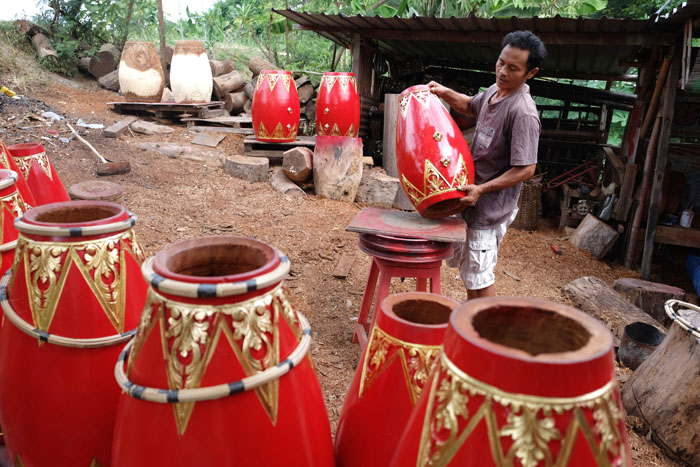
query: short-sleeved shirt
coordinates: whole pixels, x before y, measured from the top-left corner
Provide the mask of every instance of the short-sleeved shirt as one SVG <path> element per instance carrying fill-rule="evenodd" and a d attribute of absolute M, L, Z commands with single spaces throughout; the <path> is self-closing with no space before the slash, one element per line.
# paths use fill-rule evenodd
<path fill-rule="evenodd" d="M 477 119 L 476 128 L 472 142 L 471 151 L 475 169 L 475 183 L 479 185 L 496 178 L 515 166 L 526 166 L 536 163 L 539 137 L 541 126 L 535 103 L 530 94 L 528 85 L 524 84 L 518 91 L 495 103 L 488 102 L 498 89 L 496 83 L 485 91 L 472 98 L 469 104 L 469 110 Z M 521 183 L 505 189 L 483 194 L 478 200 L 475 206 L 466 210 L 463 214 L 469 228 L 478 229 L 485 229 L 501 223 L 512 213 L 517 204 L 521 188 Z"/>

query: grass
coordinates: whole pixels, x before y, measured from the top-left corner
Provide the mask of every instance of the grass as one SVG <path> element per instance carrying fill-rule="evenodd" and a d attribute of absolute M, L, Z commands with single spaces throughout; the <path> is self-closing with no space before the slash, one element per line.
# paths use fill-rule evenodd
<path fill-rule="evenodd" d="M 26 94 L 32 91 L 47 89 L 50 84 L 50 74 L 40 66 L 38 57 L 31 44 L 24 36 L 17 33 L 12 23 L 8 21 L 0 21 L 0 85 L 3 85 L 17 93 Z"/>

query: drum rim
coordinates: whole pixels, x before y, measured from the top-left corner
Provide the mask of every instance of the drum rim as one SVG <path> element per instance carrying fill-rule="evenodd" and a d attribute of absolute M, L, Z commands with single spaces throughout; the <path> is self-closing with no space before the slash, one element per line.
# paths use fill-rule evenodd
<path fill-rule="evenodd" d="M 666 300 L 664 307 L 667 315 L 682 328 L 700 340 L 700 329 L 678 314 L 673 307 L 676 305 L 680 305 L 689 310 L 700 314 L 700 307 L 690 303 L 675 299 Z"/>

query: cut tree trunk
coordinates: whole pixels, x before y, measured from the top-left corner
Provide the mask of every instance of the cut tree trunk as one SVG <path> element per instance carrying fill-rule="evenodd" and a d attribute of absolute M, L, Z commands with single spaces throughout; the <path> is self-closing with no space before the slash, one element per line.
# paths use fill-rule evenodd
<path fill-rule="evenodd" d="M 89 63 L 91 59 L 90 57 L 84 57 L 79 60 L 79 61 L 77 66 L 78 70 L 86 74 L 90 73 L 89 72 Z"/>
<path fill-rule="evenodd" d="M 322 197 L 350 202 L 354 201 L 362 176 L 362 140 L 358 138 L 331 136 L 316 136 L 316 141 L 313 158 L 313 177 L 316 194 Z"/>
<path fill-rule="evenodd" d="M 697 438 L 700 431 L 700 405 L 697 398 L 700 393 L 700 341 L 677 323 L 673 323 L 663 342 L 639 367 L 627 381 L 622 389 L 622 398 L 624 407 L 628 414 L 641 417 L 651 428 L 651 438 L 666 451 L 689 465 L 700 465 L 700 443 Z M 700 313 L 692 311 L 678 311 L 685 319 L 700 327 Z"/>
<path fill-rule="evenodd" d="M 228 93 L 240 90 L 244 85 L 244 80 L 240 72 L 234 70 L 229 73 L 213 78 L 213 87 L 214 93 L 218 100 L 223 100 L 223 97 Z"/>
<path fill-rule="evenodd" d="M 88 70 L 98 80 L 103 76 L 117 69 L 119 62 L 119 51 L 112 44 L 104 44 L 96 54 L 90 59 Z"/>
<path fill-rule="evenodd" d="M 243 88 L 248 98 L 248 99 L 252 101 L 254 95 L 255 89 L 255 84 L 249 81 L 246 81 Z"/>
<path fill-rule="evenodd" d="M 247 100 L 244 106 L 243 110 L 245 114 L 250 115 L 252 114 L 252 100 Z"/>
<path fill-rule="evenodd" d="M 118 70 L 115 70 L 98 78 L 98 83 L 107 89 L 115 92 L 119 92 L 120 88 Z"/>
<path fill-rule="evenodd" d="M 563 290 L 572 300 L 576 307 L 602 321 L 619 341 L 622 337 L 624 326 L 637 321 L 643 322 L 654 326 L 663 331 L 665 329 L 660 323 L 637 307 L 626 300 L 599 278 L 592 276 L 584 276 L 564 285 Z"/>
<path fill-rule="evenodd" d="M 295 147 L 283 153 L 283 158 L 282 167 L 284 172 L 289 179 L 293 181 L 303 181 L 307 180 L 311 177 L 313 166 L 312 159 L 313 153 L 309 148 L 303 147 Z"/>
<path fill-rule="evenodd" d="M 31 41 L 39 56 L 40 60 L 47 60 L 58 61 L 58 55 L 56 51 L 51 44 L 47 36 L 41 33 L 38 33 L 33 36 Z"/>
<path fill-rule="evenodd" d="M 638 307 L 658 321 L 666 326 L 670 326 L 672 322 L 671 318 L 666 314 L 664 305 L 667 300 L 672 299 L 687 301 L 685 291 L 677 287 L 633 278 L 622 278 L 617 280 L 613 284 L 613 289 L 626 298 L 632 303 Z"/>
<path fill-rule="evenodd" d="M 251 58 L 249 62 L 249 68 L 253 75 L 258 75 L 263 70 L 277 70 L 278 68 L 263 58 L 258 56 L 254 56 L 256 57 Z"/>
<path fill-rule="evenodd" d="M 41 33 L 48 37 L 48 36 L 52 35 L 48 31 L 35 24 L 25 20 L 16 20 L 13 24 L 19 34 L 23 34 L 32 37 L 37 34 Z"/>
<path fill-rule="evenodd" d="M 298 91 L 299 100 L 301 104 L 305 104 L 307 102 L 313 97 L 314 91 L 313 86 L 309 83 L 307 83 L 298 88 L 297 93 Z"/>
<path fill-rule="evenodd" d="M 307 76 L 306 75 L 302 75 L 302 76 L 295 80 L 295 84 L 297 88 L 298 88 L 305 84 L 309 82 L 309 80 Z"/>
<path fill-rule="evenodd" d="M 607 254 L 619 236 L 618 232 L 607 224 L 589 213 L 581 222 L 569 240 L 572 244 L 588 252 L 599 261 Z"/>
<path fill-rule="evenodd" d="M 306 117 L 309 122 L 315 122 L 315 111 L 316 101 L 313 99 L 311 99 L 306 102 L 304 109 L 304 113 Z"/>
<path fill-rule="evenodd" d="M 273 167 L 272 174 L 270 180 L 271 185 L 278 191 L 286 195 L 296 196 L 297 195 L 305 196 L 306 194 L 300 187 L 291 181 L 285 174 L 285 173 L 281 167 Z"/>
<path fill-rule="evenodd" d="M 249 100 L 244 91 L 229 93 L 224 96 L 225 108 L 230 114 L 237 114 L 243 110 L 245 103 Z"/>
<path fill-rule="evenodd" d="M 211 68 L 212 76 L 215 77 L 223 75 L 235 70 L 236 68 L 234 62 L 230 60 L 209 60 L 210 68 Z"/>

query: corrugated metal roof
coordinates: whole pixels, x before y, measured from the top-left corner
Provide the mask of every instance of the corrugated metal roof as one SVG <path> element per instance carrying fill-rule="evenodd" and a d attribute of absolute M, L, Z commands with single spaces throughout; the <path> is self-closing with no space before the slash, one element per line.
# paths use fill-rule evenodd
<path fill-rule="evenodd" d="M 569 73 L 612 76 L 625 74 L 629 68 L 619 63 L 633 61 L 641 48 L 672 41 L 668 30 L 660 30 L 656 17 L 645 20 L 604 18 L 599 19 L 554 17 L 550 18 L 480 18 L 473 16 L 462 18 L 415 17 L 411 18 L 315 14 L 286 10 L 272 10 L 299 24 L 296 28 L 314 31 L 344 47 L 350 47 L 354 34 L 359 33 L 363 38 L 375 41 L 379 50 L 386 55 L 428 59 L 447 59 L 481 69 L 492 69 L 500 52 L 500 43 L 505 34 L 514 30 L 531 30 L 542 39 L 548 50 L 548 57 L 542 68 L 546 74 Z"/>

